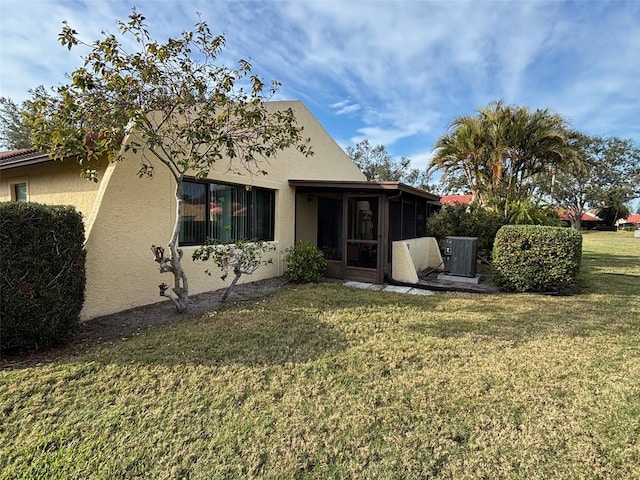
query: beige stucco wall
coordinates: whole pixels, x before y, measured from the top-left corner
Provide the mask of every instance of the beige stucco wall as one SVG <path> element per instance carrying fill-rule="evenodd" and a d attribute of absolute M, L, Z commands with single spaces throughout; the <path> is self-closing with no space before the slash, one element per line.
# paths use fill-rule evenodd
<path fill-rule="evenodd" d="M 50 161 L 29 166 L 0 170 L 0 201 L 12 201 L 11 185 L 18 183 L 27 183 L 28 201 L 33 202 L 52 204 L 72 205 L 87 218 L 91 212 L 99 185 L 80 176 L 80 171 L 77 163 L 70 160 L 65 161 Z"/>
<path fill-rule="evenodd" d="M 428 268 L 436 268 L 441 267 L 443 260 L 438 246 L 437 241 L 434 237 L 420 237 L 422 238 L 409 239 L 392 242 L 392 278 L 395 280 L 413 284 L 418 283 L 418 277 L 417 273 Z"/>
<path fill-rule="evenodd" d="M 74 205 L 84 216 L 87 254 L 87 291 L 82 317 L 87 319 L 165 300 L 158 295 L 158 285 L 164 282 L 171 285 L 173 280 L 171 274 L 159 274 L 150 249 L 151 244 L 166 245 L 171 236 L 175 218 L 175 182 L 166 168 L 159 164 L 152 179 L 138 178 L 137 173 L 140 166 L 140 157 L 129 151 L 122 162 L 102 166 L 99 183 L 90 182 L 80 177 L 78 164 L 73 161 L 43 163 L 0 171 L 0 201 L 11 200 L 11 183 L 28 182 L 28 200 L 41 203 Z M 294 243 L 295 190 L 287 184 L 289 179 L 336 180 L 365 180 L 364 176 L 301 102 L 271 102 L 270 109 L 293 108 L 299 124 L 304 126 L 305 137 L 310 137 L 314 155 L 306 158 L 295 149 L 282 150 L 269 164 L 261 165 L 268 175 L 251 175 L 234 166 L 241 174 L 229 172 L 225 160 L 212 170 L 209 178 L 217 181 L 256 186 L 276 190 L 275 242 L 276 251 L 271 254 L 273 264 L 262 267 L 254 274 L 240 281 L 252 281 L 284 274 L 284 250 Z M 191 255 L 196 247 L 184 247 L 183 264 L 188 275 L 190 295 L 225 287 L 231 279 L 224 282 L 216 275 L 208 276 L 204 270 L 216 268 L 211 264 L 191 261 Z"/>
<path fill-rule="evenodd" d="M 106 165 L 101 170 L 99 184 L 80 178 L 78 164 L 72 161 L 50 162 L 0 171 L 0 201 L 11 199 L 10 183 L 28 181 L 28 201 L 73 205 L 84 215 L 87 256 L 87 291 L 82 317 L 87 319 L 165 300 L 158 293 L 158 285 L 162 283 L 173 284 L 172 275 L 159 273 L 150 249 L 151 244 L 166 245 L 171 236 L 175 218 L 175 181 L 166 168 L 159 164 L 152 179 L 138 178 L 137 173 L 140 166 L 140 155 L 129 151 L 122 162 Z M 295 149 L 282 150 L 270 163 L 261 165 L 268 175 L 250 175 L 237 166 L 233 169 L 242 173 L 230 173 L 227 162 L 222 161 L 208 177 L 217 181 L 256 186 L 276 190 L 275 241 L 276 252 L 272 253 L 273 264 L 262 267 L 254 274 L 240 281 L 252 281 L 284 274 L 284 250 L 294 243 L 295 190 L 287 184 L 289 179 L 336 180 L 365 180 L 364 176 L 301 102 L 271 102 L 270 109 L 293 108 L 299 124 L 304 126 L 305 137 L 310 137 L 314 155 L 306 158 Z M 215 269 L 212 264 L 191 261 L 191 255 L 196 247 L 184 247 L 183 264 L 188 275 L 190 296 L 227 286 L 231 279 L 223 283 L 217 275 L 207 276 L 205 269 Z"/>
<path fill-rule="evenodd" d="M 297 224 L 295 225 L 296 231 L 296 240 L 307 242 L 315 243 L 317 239 L 317 207 L 318 199 L 317 195 L 312 195 L 304 193 L 299 193 L 296 197 L 296 206 L 297 210 L 295 218 Z"/>
<path fill-rule="evenodd" d="M 158 285 L 163 282 L 172 285 L 172 275 L 158 273 L 150 248 L 152 244 L 166 245 L 170 238 L 175 218 L 174 181 L 167 169 L 159 165 L 153 179 L 141 179 L 136 176 L 141 160 L 130 151 L 124 161 L 109 166 L 102 179 L 96 196 L 98 205 L 89 221 L 87 236 L 87 297 L 83 311 L 83 318 L 90 318 L 166 300 L 158 295 Z M 293 107 L 299 124 L 305 126 L 304 135 L 311 138 L 314 155 L 306 158 L 295 149 L 284 150 L 268 164 L 262 165 L 269 175 L 255 175 L 231 173 L 225 161 L 212 171 L 208 178 L 218 181 L 276 189 L 275 241 L 276 251 L 272 254 L 273 264 L 264 266 L 251 276 L 245 277 L 240 281 L 252 281 L 284 274 L 284 250 L 294 243 L 295 191 L 288 184 L 288 179 L 365 180 L 364 176 L 301 102 L 271 102 L 270 108 L 279 109 Z M 191 261 L 191 255 L 196 247 L 184 247 L 183 264 L 188 277 L 190 296 L 223 287 L 231 281 L 222 282 L 217 275 L 206 275 L 205 269 L 215 269 L 212 264 Z"/>

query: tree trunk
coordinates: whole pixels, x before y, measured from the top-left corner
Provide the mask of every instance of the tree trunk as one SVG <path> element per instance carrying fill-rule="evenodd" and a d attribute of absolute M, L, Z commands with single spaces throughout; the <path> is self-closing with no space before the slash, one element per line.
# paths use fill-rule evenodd
<path fill-rule="evenodd" d="M 221 301 L 222 303 L 226 302 L 227 298 L 234 287 L 240 278 L 242 274 L 242 271 L 235 270 L 235 276 L 232 282 L 226 289 L 222 297 L 221 296 Z"/>
<path fill-rule="evenodd" d="M 581 230 L 581 220 L 582 214 L 578 215 L 580 216 L 569 216 L 571 227 L 576 230 Z"/>
<path fill-rule="evenodd" d="M 181 259 L 184 252 L 178 246 L 180 227 L 182 216 L 182 205 L 181 190 L 182 180 L 177 182 L 175 195 L 176 201 L 176 217 L 172 236 L 168 246 L 170 250 L 172 271 L 174 276 L 174 284 L 173 291 L 176 296 L 176 300 L 174 303 L 178 312 L 182 313 L 186 311 L 188 303 L 188 282 L 186 274 L 181 265 Z"/>
<path fill-rule="evenodd" d="M 178 246 L 181 218 L 182 220 L 182 205 L 181 192 L 182 178 L 176 178 L 177 183 L 175 196 L 176 200 L 176 218 L 171 238 L 168 244 L 169 252 L 169 258 L 164 256 L 164 249 L 155 245 L 151 247 L 154 253 L 156 262 L 161 266 L 159 268 L 161 273 L 171 272 L 174 277 L 174 285 L 172 289 L 173 295 L 167 294 L 168 286 L 164 283 L 159 286 L 160 290 L 160 295 L 169 298 L 175 306 L 178 313 L 182 313 L 187 310 L 188 302 L 188 282 L 186 274 L 181 265 L 181 260 L 183 252 Z"/>

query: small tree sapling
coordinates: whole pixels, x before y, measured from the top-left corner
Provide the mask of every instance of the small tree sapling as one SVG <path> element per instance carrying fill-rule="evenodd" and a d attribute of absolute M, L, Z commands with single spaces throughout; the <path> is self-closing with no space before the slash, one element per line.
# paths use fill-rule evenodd
<path fill-rule="evenodd" d="M 230 271 L 234 273 L 234 278 L 223 294 L 221 301 L 225 302 L 232 290 L 240 279 L 242 275 L 252 275 L 260 266 L 274 263 L 271 258 L 264 259 L 265 254 L 270 251 L 274 251 L 275 247 L 268 242 L 257 240 L 250 241 L 244 240 L 239 240 L 224 242 L 208 240 L 206 244 L 196 249 L 192 255 L 192 260 L 213 261 L 216 266 L 222 273 L 220 278 L 225 281 Z M 207 269 L 204 272 L 211 276 L 211 271 Z"/>

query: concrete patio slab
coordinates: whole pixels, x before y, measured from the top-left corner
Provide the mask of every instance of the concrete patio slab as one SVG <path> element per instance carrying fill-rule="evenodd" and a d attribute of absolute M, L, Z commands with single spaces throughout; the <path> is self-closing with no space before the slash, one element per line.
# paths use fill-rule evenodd
<path fill-rule="evenodd" d="M 403 286 L 388 285 L 383 288 L 383 291 L 393 292 L 400 293 L 408 293 L 412 288 L 413 287 Z"/>
<path fill-rule="evenodd" d="M 400 293 L 416 295 L 432 295 L 436 292 L 433 291 L 407 286 L 381 285 L 355 281 L 347 281 L 343 284 L 349 287 L 361 289 L 378 291 L 382 290 L 396 293 Z"/>
<path fill-rule="evenodd" d="M 384 286 L 380 285 L 363 282 L 352 281 L 348 281 L 343 284 L 347 286 L 355 288 L 370 290 L 382 290 Z"/>
<path fill-rule="evenodd" d="M 434 295 L 435 293 L 434 291 L 421 289 L 417 288 L 412 288 L 406 293 L 414 295 L 421 295 L 425 296 Z"/>
<path fill-rule="evenodd" d="M 457 282 L 471 284 L 479 284 L 480 280 L 480 274 L 477 274 L 473 277 L 467 277 L 447 274 L 445 273 L 441 273 L 436 277 L 440 280 L 444 281 Z"/>

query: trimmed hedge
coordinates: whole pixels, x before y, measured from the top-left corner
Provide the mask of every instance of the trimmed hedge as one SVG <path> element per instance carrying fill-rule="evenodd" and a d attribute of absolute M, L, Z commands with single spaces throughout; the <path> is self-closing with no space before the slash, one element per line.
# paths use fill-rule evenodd
<path fill-rule="evenodd" d="M 85 271 L 84 228 L 81 215 L 71 206 L 52 206 L 33 203 L 7 202 L 0 204 L 0 348 L 5 349 L 24 348 L 28 349 L 47 347 L 60 343 L 74 333 L 79 325 L 79 316 L 84 300 L 86 277 Z"/>
<path fill-rule="evenodd" d="M 495 238 L 493 254 L 493 281 L 502 291 L 564 293 L 570 291 L 574 286 L 581 262 L 582 246 L 582 237 L 580 233 L 569 228 L 525 225 L 507 225 L 500 229 Z"/>

